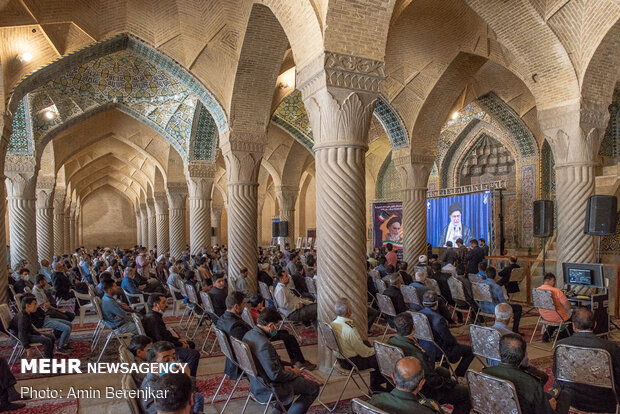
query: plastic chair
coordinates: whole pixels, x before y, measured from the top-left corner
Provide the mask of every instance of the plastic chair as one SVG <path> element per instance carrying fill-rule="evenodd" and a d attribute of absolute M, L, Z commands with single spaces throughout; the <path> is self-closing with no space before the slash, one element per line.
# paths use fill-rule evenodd
<path fill-rule="evenodd" d="M 170 284 L 168 284 L 168 288 L 173 302 L 173 316 L 176 316 L 181 307 L 185 305 L 183 299 L 177 299 L 176 297 L 176 293 L 182 294 L 181 293 L 181 291 L 177 288 L 173 286 Z"/>
<path fill-rule="evenodd" d="M 91 296 L 89 290 L 89 294 L 83 294 L 71 289 L 75 298 L 78 303 L 80 303 L 79 308 L 79 322 L 80 326 L 83 325 L 86 312 L 91 311 L 89 312 L 94 312 L 94 306 L 92 302 Z M 86 304 L 81 304 L 80 300 L 86 300 L 90 302 Z"/>
<path fill-rule="evenodd" d="M 147 309 L 147 305 L 144 299 L 144 294 L 132 294 L 123 289 L 121 289 L 126 297 L 129 305 L 133 310 L 137 309 L 141 307 L 146 310 Z M 139 301 L 135 302 L 132 302 L 132 299 L 136 299 Z"/>
<path fill-rule="evenodd" d="M 336 356 L 329 373 L 317 397 L 317 401 L 326 408 L 329 412 L 333 412 L 337 407 L 350 380 L 352 380 L 360 391 L 369 399 L 370 390 L 361 374 L 362 372 L 352 361 L 343 354 L 331 325 L 330 325 L 320 321 L 318 323 L 319 330 L 325 344 Z M 351 369 L 346 369 L 339 366 L 338 371 L 343 375 L 347 375 L 347 379 L 337 400 L 331 408 L 321 401 L 321 396 L 328 384 L 334 370 L 337 366 L 339 364 L 338 359 L 343 359 L 350 365 Z M 366 391 L 362 389 L 352 374 L 356 374 L 364 385 Z"/>

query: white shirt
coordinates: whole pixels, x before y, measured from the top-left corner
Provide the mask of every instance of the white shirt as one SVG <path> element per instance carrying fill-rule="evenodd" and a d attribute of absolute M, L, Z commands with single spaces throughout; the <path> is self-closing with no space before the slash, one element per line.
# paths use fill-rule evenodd
<path fill-rule="evenodd" d="M 274 297 L 278 305 L 280 311 L 288 317 L 291 313 L 299 309 L 299 303 L 306 304 L 306 302 L 294 295 L 290 289 L 286 286 L 279 282 L 275 288 Z"/>
<path fill-rule="evenodd" d="M 446 273 L 450 273 L 452 276 L 457 277 L 456 267 L 453 265 L 449 263 L 442 267 L 442 271 Z"/>

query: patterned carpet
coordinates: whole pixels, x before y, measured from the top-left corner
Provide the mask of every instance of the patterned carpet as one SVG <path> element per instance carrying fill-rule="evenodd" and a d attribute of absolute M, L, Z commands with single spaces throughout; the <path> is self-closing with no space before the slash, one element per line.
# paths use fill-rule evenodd
<path fill-rule="evenodd" d="M 79 404 L 78 400 L 65 398 L 60 398 L 58 399 L 45 399 L 26 401 L 26 407 L 18 410 L 4 412 L 10 414 L 77 414 L 79 411 Z"/>

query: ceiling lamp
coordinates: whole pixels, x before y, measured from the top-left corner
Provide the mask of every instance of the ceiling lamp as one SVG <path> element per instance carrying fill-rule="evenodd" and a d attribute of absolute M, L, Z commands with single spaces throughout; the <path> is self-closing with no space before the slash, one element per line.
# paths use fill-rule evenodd
<path fill-rule="evenodd" d="M 19 60 L 22 62 L 26 63 L 30 62 L 33 58 L 33 55 L 27 51 L 19 56 Z"/>
<path fill-rule="evenodd" d="M 454 121 L 455 120 L 459 118 L 459 114 L 458 112 L 454 112 L 451 117 Z"/>
<path fill-rule="evenodd" d="M 54 111 L 50 110 L 45 110 L 47 111 L 44 111 L 43 115 L 45 119 L 50 121 L 56 118 L 56 114 Z"/>

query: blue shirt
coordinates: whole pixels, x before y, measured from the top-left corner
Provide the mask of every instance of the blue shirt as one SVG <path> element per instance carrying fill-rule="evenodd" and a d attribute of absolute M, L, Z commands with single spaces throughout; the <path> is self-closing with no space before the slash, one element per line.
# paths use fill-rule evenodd
<path fill-rule="evenodd" d="M 128 277 L 124 277 L 121 284 L 121 288 L 127 292 L 131 294 L 141 294 L 142 292 L 139 288 L 135 280 L 135 279 Z"/>
<path fill-rule="evenodd" d="M 103 318 L 107 325 L 111 328 L 115 329 L 127 322 L 132 321 L 129 315 L 116 300 L 107 293 L 106 293 L 102 300 L 102 306 Z"/>
<path fill-rule="evenodd" d="M 495 305 L 502 303 L 507 303 L 506 299 L 504 298 L 504 294 L 502 289 L 496 282 L 491 279 L 487 278 L 478 282 L 481 284 L 485 284 L 490 285 L 493 302 L 480 302 L 479 305 L 480 309 L 485 313 L 494 314 L 495 310 Z"/>
<path fill-rule="evenodd" d="M 87 263 L 85 261 L 80 264 L 80 267 L 83 273 L 84 277 L 90 285 L 94 284 L 92 279 L 89 267 Z"/>
<path fill-rule="evenodd" d="M 51 283 L 51 276 L 52 272 L 50 267 L 45 267 L 41 266 L 40 271 L 40 273 L 44 275 L 49 283 L 50 281 Z"/>

